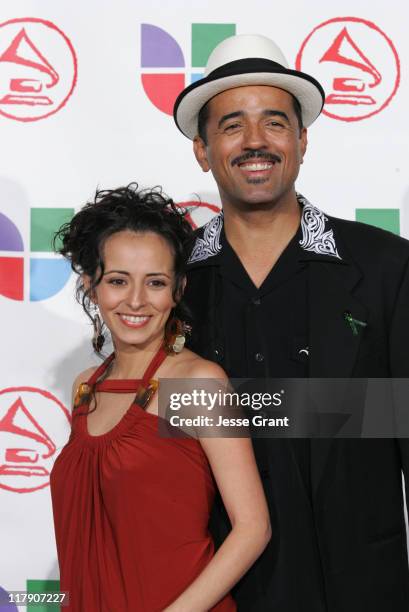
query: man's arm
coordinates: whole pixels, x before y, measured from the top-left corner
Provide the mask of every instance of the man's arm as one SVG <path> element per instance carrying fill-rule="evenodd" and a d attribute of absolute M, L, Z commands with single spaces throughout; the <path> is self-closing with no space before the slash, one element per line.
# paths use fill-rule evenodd
<path fill-rule="evenodd" d="M 390 370 L 392 379 L 404 379 L 406 380 L 393 382 L 394 392 L 394 406 L 399 447 L 403 472 L 405 477 L 406 500 L 409 504 L 409 432 L 408 426 L 409 422 L 409 257 L 406 264 L 394 307 L 389 339 Z M 406 434 L 408 437 L 401 437 Z"/>

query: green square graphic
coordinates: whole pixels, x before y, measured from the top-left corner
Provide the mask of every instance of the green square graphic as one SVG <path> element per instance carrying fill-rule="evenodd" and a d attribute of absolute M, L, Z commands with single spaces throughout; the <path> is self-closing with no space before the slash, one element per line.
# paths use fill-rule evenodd
<path fill-rule="evenodd" d="M 27 579 L 26 588 L 28 594 L 43 593 L 58 593 L 60 589 L 60 580 L 39 580 Z M 42 604 L 33 602 L 32 604 L 28 603 L 27 606 L 27 612 L 60 612 L 61 608 L 60 603 L 45 602 Z"/>
<path fill-rule="evenodd" d="M 360 208 L 356 210 L 356 220 L 394 233 L 398 235 L 400 234 L 400 209 L 380 209 Z"/>
<path fill-rule="evenodd" d="M 30 248 L 32 252 L 53 252 L 52 240 L 55 233 L 63 223 L 70 221 L 74 213 L 74 208 L 31 208 L 31 221 Z"/>
<path fill-rule="evenodd" d="M 216 24 L 194 23 L 192 25 L 192 67 L 202 67 L 206 66 L 209 56 L 216 46 L 226 38 L 235 35 L 236 31 L 236 25 L 231 23 L 229 24 Z"/>

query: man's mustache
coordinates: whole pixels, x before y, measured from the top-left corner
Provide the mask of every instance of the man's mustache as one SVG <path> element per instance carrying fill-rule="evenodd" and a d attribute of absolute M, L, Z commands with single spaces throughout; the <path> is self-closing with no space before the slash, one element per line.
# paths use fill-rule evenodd
<path fill-rule="evenodd" d="M 251 159 L 257 158 L 261 158 L 265 160 L 277 163 L 281 163 L 281 158 L 276 154 L 268 152 L 261 150 L 252 150 L 244 154 L 233 159 L 230 166 L 234 166 L 245 162 Z"/>

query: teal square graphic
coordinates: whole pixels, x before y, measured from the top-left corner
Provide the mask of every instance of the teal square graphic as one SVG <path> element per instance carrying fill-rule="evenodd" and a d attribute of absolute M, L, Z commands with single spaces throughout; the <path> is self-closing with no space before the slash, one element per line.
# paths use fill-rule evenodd
<path fill-rule="evenodd" d="M 65 223 L 71 220 L 74 213 L 74 208 L 31 208 L 31 221 L 30 248 L 32 252 L 53 252 L 52 242 L 55 232 Z M 56 247 L 61 246 L 57 242 Z"/>
<path fill-rule="evenodd" d="M 54 593 L 58 593 L 60 589 L 60 580 L 46 580 L 48 579 L 40 580 L 28 579 L 26 582 L 26 589 L 28 594 L 43 593 L 51 594 Z M 60 612 L 61 609 L 64 610 L 64 606 L 62 609 L 59 602 L 44 602 L 43 604 L 34 602 L 31 604 L 27 604 L 27 612 Z"/>
<path fill-rule="evenodd" d="M 394 233 L 398 235 L 400 234 L 400 210 L 391 208 L 383 209 L 359 208 L 356 211 L 356 220 Z"/>
<path fill-rule="evenodd" d="M 206 66 L 209 56 L 216 46 L 225 39 L 236 34 L 236 25 L 232 23 L 228 24 L 220 24 L 192 23 L 192 67 L 202 67 Z"/>

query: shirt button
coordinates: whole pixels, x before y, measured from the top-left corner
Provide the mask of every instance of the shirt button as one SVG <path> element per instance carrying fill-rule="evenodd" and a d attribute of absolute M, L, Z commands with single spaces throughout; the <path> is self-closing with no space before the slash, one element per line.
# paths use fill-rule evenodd
<path fill-rule="evenodd" d="M 214 349 L 214 355 L 217 361 L 222 360 L 224 355 L 223 354 L 223 349 L 222 347 L 218 347 Z"/>
<path fill-rule="evenodd" d="M 261 302 L 260 298 L 252 298 L 252 303 L 255 305 L 260 305 L 261 303 Z"/>
<path fill-rule="evenodd" d="M 260 353 L 256 353 L 255 356 L 256 361 L 260 362 L 264 361 L 264 355 Z"/>

